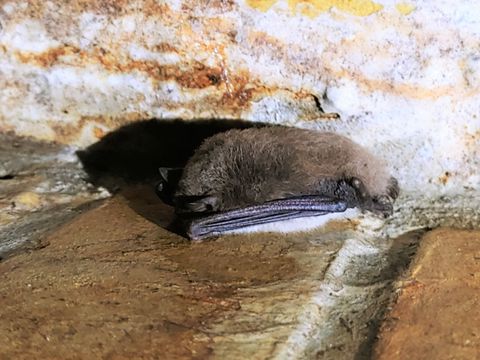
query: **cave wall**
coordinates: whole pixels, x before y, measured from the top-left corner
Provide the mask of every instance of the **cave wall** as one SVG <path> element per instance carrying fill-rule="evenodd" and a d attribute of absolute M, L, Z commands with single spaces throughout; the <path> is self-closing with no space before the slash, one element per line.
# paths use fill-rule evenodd
<path fill-rule="evenodd" d="M 440 195 L 480 192 L 480 5 L 466 0 L 455 1 L 337 0 L 284 1 L 266 0 L 159 1 L 151 0 L 77 0 L 73 1 L 3 0 L 0 6 L 0 131 L 79 146 L 90 145 L 110 131 L 130 122 L 150 118 L 238 118 L 310 128 L 331 130 L 346 134 L 388 160 L 404 191 Z"/>

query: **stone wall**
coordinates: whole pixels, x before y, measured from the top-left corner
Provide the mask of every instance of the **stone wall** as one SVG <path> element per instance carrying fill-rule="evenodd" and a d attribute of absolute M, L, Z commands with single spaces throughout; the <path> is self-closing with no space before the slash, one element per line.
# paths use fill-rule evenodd
<path fill-rule="evenodd" d="M 0 134 L 0 174 L 0 257 L 22 246 L 33 250 L 0 262 L 6 276 L 7 305 L 4 309 L 6 354 L 43 353 L 47 357 L 61 357 L 62 351 L 110 356 L 159 350 L 166 354 L 214 354 L 242 358 L 247 354 L 278 358 L 369 359 L 377 328 L 394 289 L 392 282 L 412 258 L 422 231 L 405 233 L 413 229 L 444 225 L 480 227 L 480 4 L 471 1 L 371 0 L 208 0 L 187 1 L 173 0 L 0 0 Z M 163 125 L 161 149 L 174 153 L 167 122 L 142 124 L 138 121 L 150 118 L 195 120 L 209 118 L 243 119 L 345 133 L 387 160 L 402 189 L 393 216 L 384 221 L 367 214 L 306 234 L 227 237 L 194 245 L 165 229 L 173 212 L 157 199 L 150 185 L 125 190 L 48 236 L 51 230 L 110 194 L 105 188 L 92 186 L 74 154 L 76 148 L 93 144 L 109 132 L 134 121 L 138 132 L 118 131 L 112 145 L 119 150 L 113 165 L 124 164 L 126 153 L 135 165 L 145 163 L 146 139 L 158 145 L 152 125 Z M 451 235 L 436 240 L 447 259 L 455 243 Z M 181 140 L 190 145 L 202 122 L 197 120 Z M 57 145 L 16 138 L 16 134 L 62 144 Z"/>
<path fill-rule="evenodd" d="M 151 0 L 78 0 L 72 1 L 2 0 L 0 9 L 0 130 L 78 146 L 90 145 L 107 132 L 131 121 L 149 118 L 239 118 L 342 132 L 387 158 L 405 193 L 421 193 L 426 196 L 457 195 L 478 196 L 479 187 L 480 105 L 480 5 L 467 0 L 451 1 L 341 0 L 280 1 L 270 0 L 159 1 Z"/>

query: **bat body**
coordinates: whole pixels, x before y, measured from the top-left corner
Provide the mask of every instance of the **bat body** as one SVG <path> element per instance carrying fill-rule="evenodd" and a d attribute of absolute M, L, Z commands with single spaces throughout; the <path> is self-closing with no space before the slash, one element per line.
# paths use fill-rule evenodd
<path fill-rule="evenodd" d="M 174 190 L 172 200 L 177 212 L 187 223 L 187 233 L 193 240 L 263 223 L 342 212 L 349 208 L 357 207 L 386 217 L 393 212 L 393 202 L 398 195 L 398 182 L 389 174 L 385 163 L 351 140 L 338 134 L 285 127 L 265 127 L 240 130 L 232 130 L 212 136 L 204 141 L 187 163 Z M 170 186 L 165 175 L 159 193 Z"/>

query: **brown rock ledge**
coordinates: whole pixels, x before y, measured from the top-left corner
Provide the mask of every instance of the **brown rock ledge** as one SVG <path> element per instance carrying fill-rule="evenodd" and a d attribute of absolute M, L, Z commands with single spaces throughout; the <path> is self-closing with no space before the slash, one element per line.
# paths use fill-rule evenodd
<path fill-rule="evenodd" d="M 171 209 L 162 205 L 147 192 L 139 188 L 126 192 L 79 216 L 44 239 L 41 248 L 13 256 L 0 263 L 2 277 L 0 295 L 0 359 L 24 358 L 57 359 L 100 358 L 110 359 L 153 358 L 204 358 L 210 355 L 218 356 L 268 358 L 275 350 L 276 346 L 288 337 L 300 311 L 343 242 L 327 237 L 321 244 L 313 242 L 314 234 L 306 234 L 299 242 L 295 237 L 275 235 L 235 236 L 194 244 L 162 228 L 171 217 Z M 155 224 L 144 218 L 139 212 L 159 221 Z"/>
<path fill-rule="evenodd" d="M 422 241 L 416 257 L 404 281 L 399 283 L 399 297 L 387 317 L 380 332 L 379 340 L 375 348 L 375 358 L 389 360 L 402 359 L 480 359 L 480 231 L 464 231 L 443 228 L 436 230 L 426 235 Z"/>

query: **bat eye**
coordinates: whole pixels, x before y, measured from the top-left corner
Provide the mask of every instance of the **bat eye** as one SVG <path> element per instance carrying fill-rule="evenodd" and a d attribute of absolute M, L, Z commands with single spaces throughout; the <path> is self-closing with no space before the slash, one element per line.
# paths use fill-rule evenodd
<path fill-rule="evenodd" d="M 182 196 L 175 199 L 176 204 L 176 208 L 179 213 L 195 213 L 212 212 L 217 210 L 218 206 L 218 198 L 214 196 Z"/>
<path fill-rule="evenodd" d="M 218 209 L 218 198 L 215 196 L 208 196 L 201 200 L 205 204 L 205 208 L 208 212 L 215 211 Z"/>
<path fill-rule="evenodd" d="M 156 186 L 156 192 L 158 193 L 162 193 L 164 190 L 164 186 L 163 182 L 159 182 Z"/>
<path fill-rule="evenodd" d="M 160 181 L 160 182 L 156 184 L 155 189 L 156 195 L 165 203 L 169 205 L 173 205 L 173 198 L 172 200 L 173 195 L 171 190 L 167 183 L 163 182 L 165 181 Z"/>

